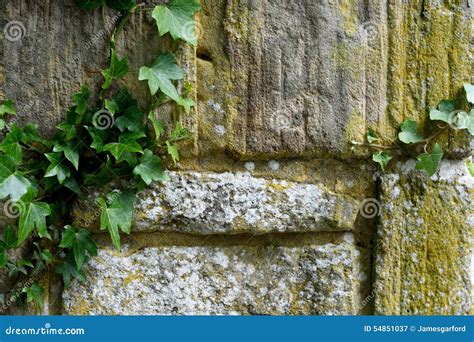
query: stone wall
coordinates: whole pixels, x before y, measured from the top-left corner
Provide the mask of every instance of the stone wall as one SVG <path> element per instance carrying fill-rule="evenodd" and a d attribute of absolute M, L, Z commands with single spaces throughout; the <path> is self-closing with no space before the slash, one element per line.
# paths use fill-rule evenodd
<path fill-rule="evenodd" d="M 93 204 L 97 189 L 89 189 L 74 206 L 75 225 L 88 225 L 100 243 L 99 255 L 87 268 L 88 280 L 63 290 L 55 275 L 45 276 L 43 281 L 50 289 L 45 313 L 86 314 L 472 314 L 472 234 L 474 211 L 472 204 L 474 183 L 462 160 L 473 151 L 473 141 L 461 134 L 443 136 L 442 143 L 450 160 L 444 161 L 439 172 L 431 178 L 414 170 L 414 162 L 407 156 L 382 175 L 363 152 L 351 150 L 351 140 L 363 140 L 366 130 L 371 127 L 388 142 L 394 140 L 401 122 L 410 117 L 424 124 L 428 109 L 444 98 L 459 98 L 464 81 L 472 81 L 472 1 L 458 0 L 201 0 L 203 9 L 198 18 L 200 39 L 197 49 L 181 49 L 180 60 L 194 86 L 197 106 L 188 116 L 168 109 L 157 114 L 166 117 L 178 117 L 193 134 L 193 140 L 184 143 L 185 159 L 170 173 L 171 181 L 143 191 L 136 206 L 134 226 L 120 253 L 114 250 L 107 236 L 97 230 L 97 210 Z M 99 78 L 97 72 L 107 61 L 107 41 L 118 13 L 82 13 L 71 0 L 0 0 L 0 27 L 19 20 L 25 27 L 25 36 L 17 41 L 0 40 L 0 96 L 17 100 L 20 122 L 35 121 L 48 133 L 61 118 L 72 93 L 83 83 L 93 86 Z M 150 13 L 142 12 L 134 16 L 118 46 L 121 54 L 128 54 L 132 70 L 143 64 L 149 64 L 168 41 L 158 37 Z M 146 101 L 146 89 L 132 73 L 125 82 Z"/>

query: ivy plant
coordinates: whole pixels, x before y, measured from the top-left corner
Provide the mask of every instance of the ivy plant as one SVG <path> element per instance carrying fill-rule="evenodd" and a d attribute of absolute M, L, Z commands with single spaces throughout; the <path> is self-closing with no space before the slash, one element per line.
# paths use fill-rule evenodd
<path fill-rule="evenodd" d="M 367 142 L 352 142 L 356 146 L 375 150 L 372 156 L 373 161 L 379 164 L 383 171 L 394 157 L 394 152 L 401 152 L 404 146 L 423 146 L 424 152 L 417 156 L 417 160 L 416 169 L 425 171 L 430 177 L 437 172 L 444 153 L 437 139 L 444 133 L 448 131 L 467 131 L 470 135 L 474 135 L 474 86 L 465 82 L 464 87 L 466 98 L 471 107 L 468 111 L 462 110 L 456 110 L 456 105 L 454 100 L 441 100 L 436 108 L 431 109 L 429 115 L 430 121 L 436 123 L 437 130 L 431 135 L 425 138 L 419 130 L 416 121 L 408 119 L 401 124 L 398 139 L 401 144 L 398 146 L 386 146 L 378 144 L 379 138 L 375 131 L 369 129 L 366 138 Z M 470 173 L 474 176 L 474 169 L 471 161 L 467 161 L 467 166 Z"/>
<path fill-rule="evenodd" d="M 114 82 L 126 76 L 129 70 L 127 56 L 119 57 L 115 47 L 115 41 L 129 19 L 141 6 L 133 0 L 75 0 L 81 10 L 94 10 L 100 7 L 108 7 L 123 14 L 110 40 L 110 54 L 108 66 L 101 71 L 103 80 L 97 102 L 93 103 L 90 89 L 85 84 L 72 98 L 72 104 L 65 112 L 65 119 L 57 126 L 57 130 L 51 138 L 43 137 L 36 124 L 28 124 L 22 127 L 14 123 L 7 123 L 16 112 L 13 100 L 4 100 L 0 105 L 0 128 L 5 136 L 0 144 L 0 199 L 4 204 L 5 215 L 12 219 L 12 224 L 5 227 L 3 237 L 0 241 L 0 268 L 6 268 L 9 276 L 34 280 L 22 289 L 22 293 L 16 298 L 21 302 L 42 306 L 44 290 L 35 278 L 45 269 L 53 270 L 62 276 L 65 286 L 69 286 L 74 278 L 85 280 L 84 265 L 97 254 L 97 247 L 93 236 L 87 227 L 74 227 L 71 222 L 70 205 L 86 186 L 106 187 L 111 183 L 121 180 L 128 185 L 126 190 L 115 190 L 98 199 L 100 229 L 109 232 L 113 245 L 120 251 L 120 233 L 131 233 L 136 193 L 152 183 L 170 180 L 164 167 L 168 161 L 176 163 L 180 160 L 177 142 L 187 137 L 189 132 L 178 122 L 168 135 L 163 123 L 155 116 L 155 109 L 170 100 L 188 112 L 195 103 L 186 96 L 191 89 L 186 82 L 181 93 L 175 83 L 185 78 L 185 71 L 178 65 L 172 50 L 158 55 L 153 65 L 140 67 L 139 80 L 148 82 L 152 105 L 144 109 L 126 88 L 110 87 Z M 152 16 L 156 19 L 160 35 L 170 34 L 171 38 L 196 45 L 194 14 L 201 9 L 198 0 L 171 0 L 165 4 L 154 6 Z M 34 252 L 29 258 L 19 260 L 9 259 L 10 251 L 23 245 L 33 240 Z"/>

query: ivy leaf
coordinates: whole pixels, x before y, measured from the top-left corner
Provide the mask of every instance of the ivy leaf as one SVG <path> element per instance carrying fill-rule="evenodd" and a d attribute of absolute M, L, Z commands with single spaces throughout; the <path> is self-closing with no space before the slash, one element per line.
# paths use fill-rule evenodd
<path fill-rule="evenodd" d="M 159 89 L 170 98 L 177 102 L 179 101 L 179 95 L 171 80 L 179 80 L 183 79 L 185 75 L 182 69 L 176 64 L 176 60 L 174 54 L 166 53 L 159 56 L 151 67 L 144 66 L 140 68 L 139 75 L 139 80 L 148 80 L 148 83 L 151 95 L 155 95 Z"/>
<path fill-rule="evenodd" d="M 120 160 L 126 152 L 130 152 L 143 153 L 141 146 L 135 141 L 141 138 L 146 137 L 146 134 L 142 132 L 128 132 L 120 135 L 118 143 L 110 143 L 104 146 L 103 149 L 105 151 L 110 151 L 116 160 Z"/>
<path fill-rule="evenodd" d="M 108 195 L 108 202 L 103 198 L 99 198 L 98 201 L 101 213 L 100 220 L 100 229 L 109 231 L 113 243 L 116 249 L 120 251 L 120 242 L 119 229 L 128 235 L 131 231 L 133 216 L 133 210 L 135 198 L 135 194 L 128 191 L 127 192 L 119 193 L 113 192 Z"/>
<path fill-rule="evenodd" d="M 177 102 L 177 104 L 183 107 L 185 111 L 185 113 L 189 113 L 191 109 L 191 107 L 195 106 L 195 102 L 191 99 L 187 98 L 179 97 L 179 99 Z"/>
<path fill-rule="evenodd" d="M 122 116 L 118 117 L 115 121 L 115 125 L 119 128 L 121 132 L 128 130 L 132 132 L 137 132 L 143 129 L 144 125 L 143 124 L 144 115 L 137 106 L 134 105 L 127 108 L 124 112 Z"/>
<path fill-rule="evenodd" d="M 64 284 L 66 288 L 69 288 L 71 283 L 71 277 L 75 277 L 81 281 L 85 281 L 86 278 L 83 270 L 77 270 L 75 262 L 72 253 L 68 253 L 65 260 L 56 268 L 56 273 L 61 274 L 63 278 Z"/>
<path fill-rule="evenodd" d="M 13 124 L 9 133 L 5 137 L 0 146 L 0 150 L 6 154 L 13 159 L 17 163 L 21 163 L 23 154 L 22 152 L 22 148 L 20 144 L 23 138 L 23 129 L 15 124 Z"/>
<path fill-rule="evenodd" d="M 467 168 L 472 177 L 474 177 L 474 163 L 472 161 L 468 160 L 467 159 L 466 164 Z"/>
<path fill-rule="evenodd" d="M 367 133 L 367 139 L 368 143 L 372 143 L 371 144 L 379 140 L 378 136 L 377 136 L 376 132 L 371 129 L 369 129 Z"/>
<path fill-rule="evenodd" d="M 464 83 L 464 89 L 465 89 L 468 102 L 469 102 L 472 104 L 474 104 L 474 85 L 473 85 L 469 83 Z"/>
<path fill-rule="evenodd" d="M 119 111 L 119 107 L 118 103 L 114 100 L 105 100 L 105 101 L 104 105 L 107 110 L 113 115 L 117 112 Z"/>
<path fill-rule="evenodd" d="M 438 169 L 441 160 L 443 156 L 443 152 L 439 144 L 435 144 L 431 153 L 425 153 L 418 156 L 417 158 L 419 161 L 416 166 L 416 170 L 424 170 L 431 176 L 435 174 Z"/>
<path fill-rule="evenodd" d="M 146 149 L 143 155 L 140 160 L 140 164 L 134 168 L 133 173 L 138 176 L 148 185 L 153 181 L 165 181 L 170 180 L 166 173 L 162 170 L 161 163 L 161 159 L 157 156 L 155 156 L 151 150 Z"/>
<path fill-rule="evenodd" d="M 88 230 L 84 229 L 77 231 L 71 225 L 67 225 L 63 233 L 61 241 L 59 247 L 64 248 L 72 248 L 77 268 L 79 270 L 81 269 L 88 256 L 93 257 L 97 255 L 97 247 L 92 239 L 91 234 Z"/>
<path fill-rule="evenodd" d="M 107 138 L 109 137 L 109 133 L 108 130 L 99 130 L 92 126 L 86 126 L 86 128 L 90 135 L 92 139 L 92 143 L 91 143 L 90 147 L 94 149 L 99 153 L 103 152 L 104 143 Z"/>
<path fill-rule="evenodd" d="M 64 182 L 63 184 L 64 186 L 77 194 L 80 194 L 81 192 L 80 187 L 78 183 L 75 178 L 71 177 L 68 177 Z"/>
<path fill-rule="evenodd" d="M 44 304 L 43 301 L 44 290 L 37 282 L 33 282 L 32 285 L 24 289 L 25 294 L 26 293 L 27 297 L 27 301 L 28 303 L 33 302 L 38 306 L 42 308 Z"/>
<path fill-rule="evenodd" d="M 90 96 L 90 91 L 88 87 L 86 86 L 82 86 L 80 92 L 73 95 L 73 99 L 76 105 L 75 113 L 80 114 L 80 115 L 84 114 L 87 109 L 87 102 Z"/>
<path fill-rule="evenodd" d="M 54 146 L 53 151 L 56 152 L 63 152 L 65 157 L 72 163 L 76 170 L 78 170 L 79 166 L 79 153 L 77 149 L 77 145 L 73 144 L 75 143 L 69 142 L 65 143 L 57 142 Z"/>
<path fill-rule="evenodd" d="M 49 237 L 47 230 L 46 221 L 46 217 L 51 214 L 51 209 L 47 203 L 39 202 L 30 202 L 25 204 L 21 212 L 19 220 L 18 240 L 18 244 L 20 244 L 28 238 L 32 231 L 36 228 L 40 237 Z"/>
<path fill-rule="evenodd" d="M 467 128 L 470 134 L 473 135 L 474 135 L 474 109 L 472 109 L 469 114 L 469 123 Z"/>
<path fill-rule="evenodd" d="M 389 161 L 393 158 L 391 154 L 390 153 L 385 151 L 381 151 L 381 152 L 374 153 L 372 157 L 372 160 L 376 162 L 380 165 L 382 170 L 384 171 L 386 166 L 388 165 Z"/>
<path fill-rule="evenodd" d="M 158 140 L 165 132 L 164 126 L 163 126 L 162 122 L 155 118 L 155 116 L 153 112 L 150 112 L 148 116 L 148 118 L 152 123 L 154 129 L 155 135 L 155 139 Z"/>
<path fill-rule="evenodd" d="M 71 174 L 70 169 L 66 166 L 62 164 L 63 156 L 62 152 L 56 152 L 52 153 L 45 153 L 46 158 L 50 161 L 50 164 L 46 171 L 44 178 L 57 176 L 59 183 L 62 184 L 66 178 L 68 178 Z"/>
<path fill-rule="evenodd" d="M 104 82 L 102 85 L 102 89 L 108 89 L 112 83 L 113 79 L 118 79 L 124 77 L 128 72 L 128 63 L 127 56 L 120 60 L 119 61 L 116 54 L 115 49 L 111 49 L 111 57 L 110 61 L 109 68 L 104 70 L 100 70 L 104 78 Z"/>
<path fill-rule="evenodd" d="M 450 113 L 456 109 L 455 102 L 456 101 L 450 100 L 441 100 L 438 106 L 438 109 L 443 112 L 448 113 Z"/>
<path fill-rule="evenodd" d="M 189 134 L 189 131 L 185 128 L 183 127 L 179 121 L 177 121 L 175 125 L 175 127 L 170 137 L 172 141 L 174 141 L 186 138 Z"/>
<path fill-rule="evenodd" d="M 29 180 L 25 178 L 21 172 L 16 171 L 17 162 L 5 154 L 0 157 L 0 199 L 4 199 L 9 196 L 12 201 L 16 202 L 23 196 L 28 193 L 29 190 L 33 188 L 32 184 Z"/>
<path fill-rule="evenodd" d="M 411 120 L 406 120 L 402 123 L 401 127 L 401 131 L 398 136 L 400 141 L 407 144 L 415 143 L 419 142 L 423 140 L 423 136 L 417 132 L 417 124 L 415 121 Z"/>
<path fill-rule="evenodd" d="M 135 0 L 106 0 L 106 2 L 107 6 L 115 10 L 120 11 L 132 11 L 136 4 Z"/>
<path fill-rule="evenodd" d="M 430 112 L 430 119 L 433 120 L 447 122 L 445 123 L 451 124 L 452 122 L 453 115 L 451 115 L 451 112 L 446 112 L 439 110 L 435 109 L 431 109 Z"/>
<path fill-rule="evenodd" d="M 4 234 L 4 238 L 5 248 L 8 249 L 16 248 L 18 239 L 15 237 L 14 231 L 11 225 L 8 225 L 5 229 Z"/>
<path fill-rule="evenodd" d="M 166 141 L 167 149 L 168 154 L 170 155 L 175 165 L 179 160 L 179 154 L 178 147 L 174 144 L 172 144 L 168 141 Z"/>
<path fill-rule="evenodd" d="M 174 40 L 181 39 L 195 46 L 196 46 L 195 26 L 194 16 L 195 12 L 199 11 L 201 7 L 198 0 L 171 0 L 165 5 L 156 6 L 152 14 L 152 15 L 156 22 L 161 36 L 169 32 Z"/>
<path fill-rule="evenodd" d="M 1 117 L 6 114 L 15 115 L 17 114 L 16 110 L 14 106 L 14 101 L 12 100 L 5 100 L 0 106 L 0 117 Z"/>
<path fill-rule="evenodd" d="M 106 0 L 75 0 L 76 5 L 81 9 L 84 10 L 92 10 L 102 6 L 105 1 Z"/>

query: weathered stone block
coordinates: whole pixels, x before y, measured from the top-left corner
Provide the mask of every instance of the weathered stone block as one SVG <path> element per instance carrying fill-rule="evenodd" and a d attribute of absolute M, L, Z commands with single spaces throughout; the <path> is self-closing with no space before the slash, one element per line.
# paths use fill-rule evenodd
<path fill-rule="evenodd" d="M 222 173 L 170 172 L 171 181 L 153 185 L 139 194 L 134 217 L 134 231 L 172 231 L 205 234 L 228 233 L 253 233 L 258 234 L 280 232 L 325 231 L 344 231 L 353 230 L 358 211 L 359 203 L 351 197 L 332 193 L 322 186 L 315 184 L 296 183 L 282 180 L 269 180 L 253 177 L 248 173 Z M 75 211 L 76 226 L 92 227 L 96 224 L 99 215 L 97 207 L 91 205 L 98 194 L 92 194 L 78 202 Z"/>
<path fill-rule="evenodd" d="M 120 254 L 107 249 L 101 249 L 97 258 L 93 259 L 87 268 L 88 279 L 86 283 L 74 282 L 70 289 L 66 289 L 63 295 L 64 314 L 120 314 L 124 315 L 141 314 L 187 314 L 191 315 L 206 314 L 354 314 L 357 309 L 356 296 L 359 280 L 359 269 L 355 262 L 358 253 L 352 245 L 346 242 L 338 244 L 313 245 L 298 247 L 252 246 L 204 247 L 169 247 L 147 248 Z"/>
<path fill-rule="evenodd" d="M 389 174 L 382 177 L 382 203 L 375 263 L 375 309 L 378 314 L 398 315 L 467 314 L 471 311 L 472 289 L 472 230 L 474 226 L 474 214 L 473 199 L 474 179 L 469 175 L 464 162 L 444 161 L 438 174 L 430 178 L 414 169 L 415 162 L 411 161 L 398 166 L 399 173 Z"/>
<path fill-rule="evenodd" d="M 363 141 L 367 128 L 372 128 L 388 141 L 394 140 L 400 124 L 409 117 L 425 123 L 430 107 L 436 106 L 441 99 L 459 97 L 463 82 L 470 80 L 472 59 L 470 55 L 471 23 L 472 12 L 465 1 L 424 1 L 422 6 L 420 1 L 312 1 L 302 0 L 294 1 L 206 0 L 201 18 L 203 40 L 199 42 L 197 66 L 199 128 L 200 150 L 204 155 L 217 150 L 226 150 L 242 158 L 265 158 L 278 156 L 315 155 L 347 156 L 350 152 L 351 140 Z M 451 148 L 460 153 L 470 148 L 466 138 L 458 136 L 458 140 L 449 142 Z"/>

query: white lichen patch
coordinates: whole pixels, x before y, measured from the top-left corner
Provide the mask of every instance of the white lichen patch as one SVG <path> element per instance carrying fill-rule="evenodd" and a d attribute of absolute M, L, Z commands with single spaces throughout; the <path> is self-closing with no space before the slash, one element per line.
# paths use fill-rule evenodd
<path fill-rule="evenodd" d="M 160 185 L 155 185 L 139 194 L 136 210 L 134 231 L 152 231 L 167 230 L 205 234 L 243 232 L 251 232 L 255 233 L 272 232 L 321 231 L 352 230 L 358 212 L 358 203 L 353 199 L 332 193 L 323 187 L 315 184 L 294 183 L 282 180 L 269 180 L 253 177 L 248 173 L 211 173 L 205 174 L 189 172 L 170 172 L 170 181 Z"/>
<path fill-rule="evenodd" d="M 246 246 L 224 247 L 175 247 L 145 248 L 129 256 L 119 255 L 105 249 L 99 250 L 99 255 L 91 261 L 87 269 L 88 279 L 87 283 L 73 282 L 72 287 L 63 293 L 64 314 L 115 315 L 136 315 L 185 314 L 189 315 L 228 314 L 354 314 L 353 292 L 358 280 L 353 278 L 353 245 L 343 243 L 293 248 L 287 247 L 254 247 Z"/>

